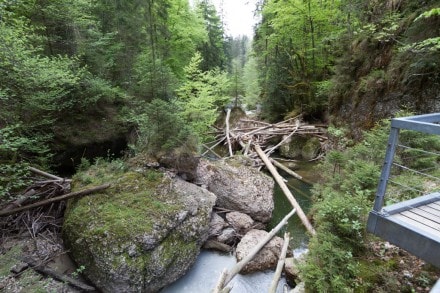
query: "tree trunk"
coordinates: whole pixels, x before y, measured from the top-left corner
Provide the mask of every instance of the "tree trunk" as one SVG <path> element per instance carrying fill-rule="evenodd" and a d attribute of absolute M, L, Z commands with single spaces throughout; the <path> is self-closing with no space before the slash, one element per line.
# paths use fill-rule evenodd
<path fill-rule="evenodd" d="M 315 236 L 316 232 L 311 224 L 300 206 L 284 182 L 282 177 L 279 174 L 276 169 L 262 150 L 259 145 L 255 145 L 255 149 L 258 154 L 263 161 L 286 196 L 292 205 L 297 211 L 299 217 L 303 224 L 310 233 L 310 234 Z"/>

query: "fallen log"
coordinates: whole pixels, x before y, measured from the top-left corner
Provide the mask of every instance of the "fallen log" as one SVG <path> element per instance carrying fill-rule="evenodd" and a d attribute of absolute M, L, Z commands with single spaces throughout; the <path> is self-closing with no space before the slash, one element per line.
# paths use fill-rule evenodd
<path fill-rule="evenodd" d="M 271 240 L 282 227 L 286 224 L 288 220 L 296 211 L 296 209 L 294 209 L 280 221 L 278 225 L 271 230 L 265 237 L 265 238 L 260 241 L 249 254 L 234 266 L 227 274 L 223 282 L 223 287 L 227 286 L 230 281 L 239 273 L 248 262 L 252 260 L 263 247 Z M 220 279 L 221 282 L 224 279 Z M 216 287 L 219 287 L 218 283 Z"/>
<path fill-rule="evenodd" d="M 44 200 L 28 205 L 14 209 L 10 210 L 4 210 L 0 211 L 0 217 L 7 216 L 34 208 L 50 204 L 56 202 L 79 196 L 90 194 L 107 188 L 110 187 L 110 184 L 104 184 L 99 186 L 84 190 L 70 193 L 60 196 L 51 198 Z"/>
<path fill-rule="evenodd" d="M 269 293 L 276 293 L 280 277 L 281 277 L 282 270 L 284 266 L 286 256 L 289 243 L 290 239 L 290 235 L 288 231 L 284 235 L 284 241 L 283 245 L 279 259 L 273 279 L 269 288 Z"/>
<path fill-rule="evenodd" d="M 226 117 L 225 121 L 226 125 L 226 135 L 228 146 L 229 154 L 231 158 L 233 155 L 231 143 L 230 138 L 229 121 L 231 110 L 232 109 L 227 109 Z"/>
<path fill-rule="evenodd" d="M 271 173 L 275 180 L 279 185 L 282 190 L 292 205 L 297 211 L 298 216 L 302 222 L 311 235 L 315 235 L 316 232 L 311 224 L 307 218 L 301 207 L 292 194 L 287 186 L 284 182 L 282 177 L 279 174 L 274 166 L 270 161 L 259 145 L 255 145 L 254 147 L 257 153 L 263 161 L 268 169 Z"/>
<path fill-rule="evenodd" d="M 281 169 L 290 175 L 300 180 L 303 180 L 303 177 L 298 174 L 292 170 L 288 168 L 282 164 L 271 158 L 270 157 L 270 162 L 272 162 L 277 168 Z"/>
<path fill-rule="evenodd" d="M 34 260 L 28 257 L 23 259 L 23 261 L 29 265 L 33 270 L 46 276 L 49 276 L 59 281 L 67 283 L 83 291 L 88 292 L 93 292 L 97 289 L 84 283 L 71 277 L 64 274 L 59 273 L 52 269 L 46 266 L 44 266 L 40 264 Z"/>
<path fill-rule="evenodd" d="M 43 171 L 33 167 L 29 167 L 29 170 L 39 175 L 52 179 L 60 181 L 63 181 L 64 179 L 60 177 L 54 175 Z"/>

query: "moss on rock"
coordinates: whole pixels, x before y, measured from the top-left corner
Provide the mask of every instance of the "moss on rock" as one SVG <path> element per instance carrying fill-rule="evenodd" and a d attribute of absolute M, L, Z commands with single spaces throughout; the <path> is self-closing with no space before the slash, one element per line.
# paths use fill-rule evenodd
<path fill-rule="evenodd" d="M 70 201 L 66 211 L 63 234 L 66 244 L 76 262 L 86 267 L 85 273 L 92 282 L 104 292 L 154 292 L 180 277 L 194 261 L 206 236 L 212 207 L 216 197 L 211 193 L 192 184 L 165 176 L 157 171 L 138 172 L 127 170 L 116 162 L 112 163 L 98 164 L 77 175 L 74 183 L 75 189 L 84 188 L 93 185 L 108 182 L 112 184 L 110 188 L 98 194 Z"/>

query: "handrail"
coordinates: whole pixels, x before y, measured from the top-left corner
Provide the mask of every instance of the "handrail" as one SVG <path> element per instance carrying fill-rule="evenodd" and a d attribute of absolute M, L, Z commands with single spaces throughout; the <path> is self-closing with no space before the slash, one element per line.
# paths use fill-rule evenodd
<path fill-rule="evenodd" d="M 433 114 L 428 114 L 397 118 L 393 118 L 391 121 L 391 128 L 386 151 L 384 163 L 382 167 L 381 174 L 376 194 L 373 211 L 376 212 L 380 212 L 384 204 L 384 199 L 393 161 L 394 156 L 398 142 L 400 129 L 412 130 L 429 134 L 435 134 L 440 135 L 440 113 L 431 113 Z"/>

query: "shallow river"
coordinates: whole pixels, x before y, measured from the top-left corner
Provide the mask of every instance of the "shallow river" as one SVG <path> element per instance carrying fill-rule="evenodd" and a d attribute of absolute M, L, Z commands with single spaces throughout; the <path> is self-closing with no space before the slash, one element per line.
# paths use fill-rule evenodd
<path fill-rule="evenodd" d="M 231 254 L 222 254 L 217 252 L 205 250 L 201 252 L 195 264 L 186 275 L 168 287 L 163 289 L 160 293 L 209 293 L 215 286 L 222 271 L 226 268 L 231 269 L 236 263 L 235 257 Z M 274 271 L 270 270 L 247 275 L 238 275 L 231 281 L 232 287 L 232 293 L 252 293 L 267 292 L 273 277 Z M 296 257 L 305 252 L 308 240 L 305 230 L 298 217 L 294 215 L 289 221 L 288 225 L 281 229 L 278 236 L 283 237 L 285 231 L 289 231 L 291 238 L 290 245 L 293 249 L 294 256 Z M 287 184 L 304 211 L 307 214 L 311 203 L 310 194 L 310 185 L 304 183 L 296 179 L 289 179 Z M 275 207 L 272 219 L 268 226 L 268 231 L 278 224 L 281 219 L 291 211 L 292 207 L 280 189 L 276 186 L 275 195 Z M 311 166 L 302 166 L 298 173 L 307 178 L 313 174 L 309 172 Z M 283 293 L 283 287 L 287 285 L 284 279 L 281 279 L 276 293 Z M 280 174 L 287 178 L 286 174 Z"/>

